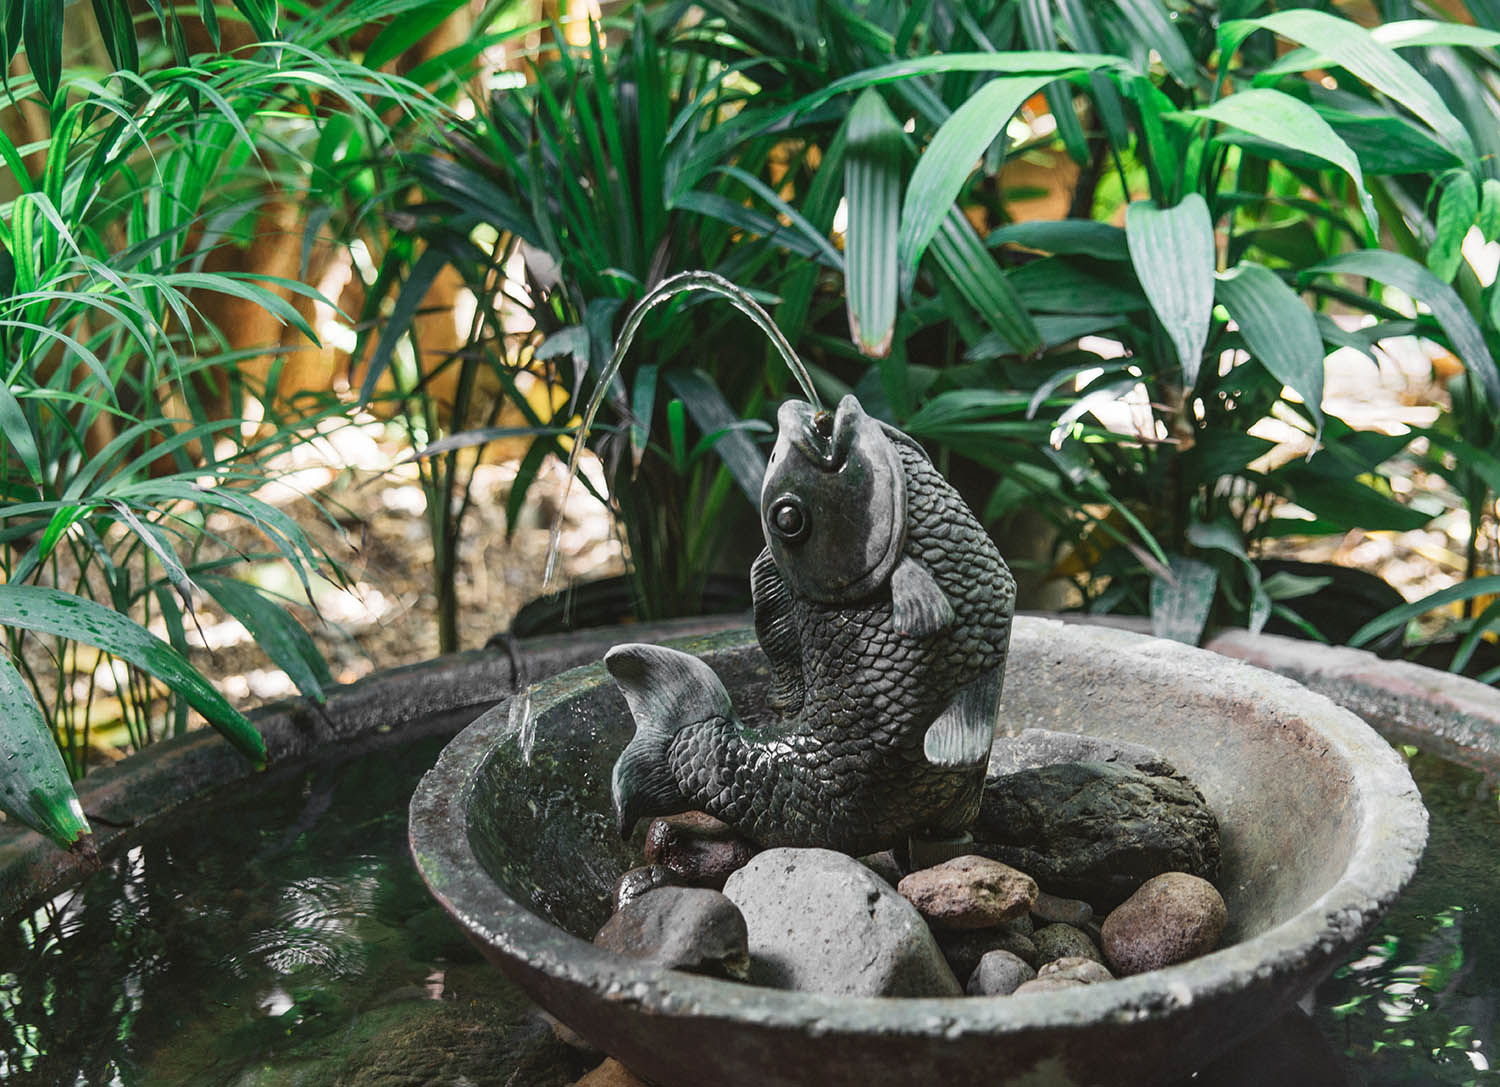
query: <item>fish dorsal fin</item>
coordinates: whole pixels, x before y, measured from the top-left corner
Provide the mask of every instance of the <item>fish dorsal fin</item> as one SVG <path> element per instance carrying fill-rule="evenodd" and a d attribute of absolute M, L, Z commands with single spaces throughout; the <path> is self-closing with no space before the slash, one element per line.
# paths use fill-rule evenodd
<path fill-rule="evenodd" d="M 952 605 L 925 565 L 906 554 L 895 568 L 891 577 L 894 622 L 898 632 L 917 637 L 926 637 L 937 633 L 953 623 L 955 615 Z"/>
<path fill-rule="evenodd" d="M 961 688 L 943 712 L 929 728 L 924 738 L 924 754 L 932 764 L 945 767 L 965 767 L 987 763 L 998 717 L 1004 666 L 993 669 Z"/>
<path fill-rule="evenodd" d="M 765 548 L 751 566 L 751 585 L 757 638 L 772 667 L 772 684 L 768 699 L 770 706 L 783 716 L 794 715 L 801 709 L 805 695 L 800 632 L 795 621 L 793 600 L 789 589 L 777 568 L 770 550 Z"/>

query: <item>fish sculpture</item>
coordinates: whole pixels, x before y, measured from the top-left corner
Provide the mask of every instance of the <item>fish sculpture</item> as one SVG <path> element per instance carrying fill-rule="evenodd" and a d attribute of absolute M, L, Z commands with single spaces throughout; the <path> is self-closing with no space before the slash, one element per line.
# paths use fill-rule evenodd
<path fill-rule="evenodd" d="M 615 646 L 604 661 L 625 696 L 637 730 L 614 767 L 612 785 L 618 831 L 628 838 L 640 818 L 697 809 L 712 813 L 761 846 L 816 846 L 860 854 L 902 843 L 912 834 L 946 837 L 962 834 L 976 816 L 997 715 L 1014 605 L 1015 581 L 983 527 L 913 439 L 867 415 L 850 395 L 831 414 L 796 400 L 783 403 L 759 503 L 766 546 L 750 569 L 756 633 L 771 666 L 765 710 L 742 721 L 717 675 L 699 657 L 645 643 Z"/>

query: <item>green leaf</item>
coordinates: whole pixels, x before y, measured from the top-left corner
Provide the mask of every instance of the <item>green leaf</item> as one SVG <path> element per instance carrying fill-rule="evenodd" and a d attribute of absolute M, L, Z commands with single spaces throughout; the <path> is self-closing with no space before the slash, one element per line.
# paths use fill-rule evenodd
<path fill-rule="evenodd" d="M 23 5 L 25 10 L 23 35 L 27 62 L 45 99 L 50 103 L 56 95 L 61 75 L 64 0 L 9 0 Z"/>
<path fill-rule="evenodd" d="M 1487 49 L 1500 48 L 1500 32 L 1456 22 L 1425 19 L 1391 21 L 1372 28 L 1370 32 L 1374 39 L 1392 49 L 1438 46 L 1463 46 Z"/>
<path fill-rule="evenodd" d="M 1436 174 L 1462 164 L 1457 155 L 1434 137 L 1429 130 L 1402 116 L 1389 115 L 1367 116 L 1320 106 L 1318 113 L 1330 123 L 1357 157 L 1367 176 L 1412 173 Z"/>
<path fill-rule="evenodd" d="M 1130 203 L 1126 215 L 1126 235 L 1133 267 L 1154 312 L 1174 344 L 1182 369 L 1184 386 L 1191 389 L 1196 382 L 1207 337 L 1213 305 L 1216 257 L 1212 222 L 1203 196 L 1192 192 L 1174 207 L 1160 210 L 1152 200 Z"/>
<path fill-rule="evenodd" d="M 401 287 L 391 312 L 381 328 L 379 340 L 373 353 L 359 395 L 359 405 L 366 405 L 373 395 L 378 382 L 388 367 L 400 339 L 409 333 L 413 321 L 432 284 L 447 263 L 447 257 L 436 247 L 428 247 L 423 250 Z"/>
<path fill-rule="evenodd" d="M 943 273 L 979 316 L 1024 355 L 1031 355 L 1040 350 L 1042 342 L 1040 334 L 1014 286 L 994 258 L 987 250 L 970 222 L 956 207 L 951 207 L 932 243 L 933 257 Z"/>
<path fill-rule="evenodd" d="M 1347 274 L 1365 276 L 1396 287 L 1427 306 L 1448 337 L 1449 344 L 1459 361 L 1480 379 L 1491 407 L 1500 409 L 1500 374 L 1481 331 L 1457 294 L 1425 268 L 1400 254 L 1378 250 L 1365 250 L 1337 256 L 1303 272 L 1304 281 L 1320 275 Z"/>
<path fill-rule="evenodd" d="M 1082 267 L 1087 261 L 1053 257 L 1029 262 L 1009 273 L 1008 278 L 1028 310 L 1068 315 L 1129 313 L 1147 308 L 1149 303 L 1132 277 L 1119 273 L 1112 267 L 1101 268 L 1097 274 Z"/>
<path fill-rule="evenodd" d="M 1366 189 L 1360 162 L 1354 152 L 1323 117 L 1310 106 L 1289 94 L 1266 88 L 1251 88 L 1225 97 L 1206 108 L 1188 111 L 1193 115 L 1232 126 L 1264 139 L 1331 163 L 1345 172 L 1354 182 L 1360 203 L 1372 230 L 1378 230 L 1378 217 L 1371 198 Z"/>
<path fill-rule="evenodd" d="M 123 0 L 92 0 L 92 5 L 104 44 L 112 62 L 117 69 L 139 72 L 140 66 L 138 42 L 128 4 Z"/>
<path fill-rule="evenodd" d="M 1275 378 L 1301 396 L 1320 431 L 1323 423 L 1322 402 L 1324 379 L 1324 357 L 1323 342 L 1315 316 L 1302 299 L 1273 272 L 1258 264 L 1246 261 L 1217 277 L 1216 296 L 1237 324 L 1250 351 Z"/>
<path fill-rule="evenodd" d="M 1471 226 L 1475 224 L 1479 211 L 1480 196 L 1478 187 L 1472 174 L 1464 169 L 1448 174 L 1439 199 L 1434 241 L 1428 251 L 1426 264 L 1436 277 L 1445 283 L 1451 283 L 1463 262 L 1462 243 Z"/>
<path fill-rule="evenodd" d="M 0 382 L 0 436 L 21 461 L 33 483 L 39 486 L 43 483 L 40 455 L 34 434 L 19 402 L 8 385 Z"/>
<path fill-rule="evenodd" d="M 5 16 L 0 22 L 0 86 L 9 91 L 9 71 L 13 60 L 22 43 L 25 4 L 12 2 L 6 6 Z"/>
<path fill-rule="evenodd" d="M 1078 255 L 1102 260 L 1125 261 L 1130 258 L 1124 230 L 1116 226 L 1096 220 L 1035 220 L 1011 224 L 994 229 L 985 238 L 986 245 L 992 248 L 1005 244 L 1012 244 L 1060 255 Z"/>
<path fill-rule="evenodd" d="M 154 676 L 187 699 L 227 740 L 259 769 L 264 768 L 267 756 L 263 740 L 252 724 L 226 701 L 176 650 L 121 614 L 83 597 L 46 587 L 8 584 L 0 586 L 0 625 L 29 629 L 94 646 Z"/>
<path fill-rule="evenodd" d="M 383 28 L 365 52 L 363 63 L 370 68 L 379 68 L 419 42 L 448 18 L 452 13 L 465 4 L 466 0 L 435 0 L 435 2 L 418 6 L 399 15 Z"/>
<path fill-rule="evenodd" d="M 1485 178 L 1481 188 L 1481 201 L 1477 219 L 1477 224 L 1486 243 L 1493 242 L 1500 238 L 1500 178 Z"/>
<path fill-rule="evenodd" d="M 277 40 L 277 0 L 233 0 L 235 7 L 243 14 L 259 41 L 270 42 Z"/>
<path fill-rule="evenodd" d="M 282 604 L 269 599 L 253 586 L 241 581 L 216 575 L 200 574 L 197 583 L 248 630 L 256 645 L 288 676 L 303 695 L 319 704 L 326 701 L 325 688 L 333 683 L 328 667 L 312 638 Z"/>
<path fill-rule="evenodd" d="M 55 742 L 40 709 L 17 669 L 9 660 L 0 655 L 0 810 L 67 849 L 91 830 Z"/>
<path fill-rule="evenodd" d="M 902 276 L 907 283 L 915 276 L 917 265 L 986 148 L 1003 132 L 1011 117 L 1035 93 L 1053 79 L 1050 74 L 996 77 L 979 88 L 938 129 L 914 169 L 901 213 L 899 255 Z"/>
<path fill-rule="evenodd" d="M 1407 622 L 1428 612 L 1449 604 L 1484 595 L 1500 593 L 1500 576 L 1492 575 L 1469 579 L 1431 594 L 1418 600 L 1390 610 L 1362 626 L 1351 638 L 1348 644 L 1355 647 L 1363 646 L 1386 632 L 1405 626 Z"/>
<path fill-rule="evenodd" d="M 1193 87 L 1197 79 L 1196 65 L 1187 44 L 1160 0 L 1115 0 L 1117 6 L 1132 26 L 1143 43 L 1158 53 L 1167 69 L 1178 83 L 1185 87 Z"/>
<path fill-rule="evenodd" d="M 879 358 L 889 354 L 894 327 L 898 294 L 897 237 L 904 144 L 901 126 L 875 88 L 868 88 L 858 97 L 849 117 L 844 171 L 848 218 L 845 247 L 845 289 L 852 340 L 864 356 Z"/>
<path fill-rule="evenodd" d="M 1156 637 L 1168 638 L 1191 645 L 1197 645 L 1202 636 L 1217 590 L 1218 571 L 1211 564 L 1174 555 L 1170 560 L 1168 577 L 1157 575 L 1152 578 L 1150 594 L 1152 631 Z"/>
<path fill-rule="evenodd" d="M 1221 48 L 1227 37 L 1244 36 L 1245 27 L 1259 27 L 1311 47 L 1377 90 L 1406 107 L 1430 127 L 1469 164 L 1477 160 L 1474 144 L 1465 128 L 1444 103 L 1436 89 L 1392 49 L 1376 40 L 1369 32 L 1353 22 L 1319 11 L 1301 9 L 1284 11 L 1260 18 L 1223 24 L 1219 30 Z M 1317 57 L 1311 57 L 1309 67 L 1319 66 Z M 1227 68 L 1227 59 L 1220 62 Z"/>
<path fill-rule="evenodd" d="M 200 17 L 209 36 L 215 51 L 219 51 L 221 47 L 221 36 L 215 0 L 198 0 L 198 6 Z"/>

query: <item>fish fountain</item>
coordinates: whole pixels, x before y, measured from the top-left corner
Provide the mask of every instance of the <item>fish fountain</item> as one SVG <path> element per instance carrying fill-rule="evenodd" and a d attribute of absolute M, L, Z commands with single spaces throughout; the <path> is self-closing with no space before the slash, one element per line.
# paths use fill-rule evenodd
<path fill-rule="evenodd" d="M 1278 1018 L 1338 964 L 1411 878 L 1426 836 L 1426 814 L 1401 758 L 1357 717 L 1290 680 L 1189 647 L 1125 632 L 1013 616 L 1014 581 L 981 526 L 915 441 L 867 414 L 852 395 L 827 411 L 804 380 L 807 399 L 784 402 L 760 500 L 766 547 L 750 569 L 755 629 L 670 646 L 616 645 L 599 664 L 560 674 L 476 721 L 450 743 L 411 799 L 410 846 L 428 889 L 491 960 L 563 1023 L 652 1083 L 670 1087 L 754 1084 L 885 1085 L 960 1082 L 977 1074 L 1003 1084 L 1151 1084 L 1182 1076 Z M 960 855 L 980 808 L 993 743 L 1034 727 L 1151 748 L 1194 784 L 1217 819 L 1222 857 L 1217 883 L 1230 917 L 1220 948 L 1184 962 L 1092 985 L 1019 996 L 852 996 L 768 988 L 669 969 L 591 943 L 610 913 L 616 877 L 637 863 L 641 819 L 693 810 L 716 816 L 757 847 L 813 847 L 857 854 L 938 841 Z M 660 286 L 627 321 L 616 364 L 642 311 L 677 290 L 720 287 L 701 277 Z"/>

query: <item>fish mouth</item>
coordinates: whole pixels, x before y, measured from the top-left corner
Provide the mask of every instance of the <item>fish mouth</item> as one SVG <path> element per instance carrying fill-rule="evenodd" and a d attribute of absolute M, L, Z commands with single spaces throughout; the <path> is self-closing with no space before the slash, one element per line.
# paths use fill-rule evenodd
<path fill-rule="evenodd" d="M 783 403 L 778 411 L 778 422 L 781 432 L 789 436 L 793 445 L 812 464 L 826 471 L 838 471 L 846 462 L 860 425 L 867 417 L 856 399 L 848 394 L 840 403 L 836 412 L 816 411 L 802 401 L 788 401 Z"/>

